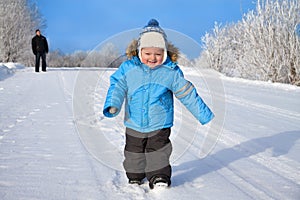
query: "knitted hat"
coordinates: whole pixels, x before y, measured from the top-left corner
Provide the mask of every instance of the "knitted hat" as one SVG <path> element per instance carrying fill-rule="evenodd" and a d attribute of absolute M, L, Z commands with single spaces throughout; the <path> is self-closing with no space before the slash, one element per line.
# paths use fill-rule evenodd
<path fill-rule="evenodd" d="M 158 21 L 154 19 L 151 19 L 146 26 L 145 26 L 140 34 L 138 42 L 138 55 L 141 60 L 141 49 L 147 47 L 156 47 L 161 48 L 164 50 L 164 54 L 162 63 L 164 63 L 166 61 L 167 57 L 167 37 L 165 33 L 161 27 L 159 25 Z"/>

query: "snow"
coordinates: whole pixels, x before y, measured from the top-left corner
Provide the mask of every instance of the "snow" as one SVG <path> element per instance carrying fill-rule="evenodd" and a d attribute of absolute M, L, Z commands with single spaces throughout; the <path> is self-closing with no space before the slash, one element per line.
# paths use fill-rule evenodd
<path fill-rule="evenodd" d="M 142 186 L 128 185 L 122 166 L 124 139 L 124 128 L 122 122 L 122 115 L 114 119 L 103 118 L 101 110 L 108 84 L 108 78 L 113 70 L 68 68 L 49 68 L 47 73 L 35 73 L 33 68 L 26 68 L 13 63 L 7 64 L 0 64 L 0 199 L 85 199 L 193 199 L 300 199 L 300 193 L 300 100 L 300 87 L 225 77 L 211 70 L 198 71 L 194 69 L 184 68 L 185 75 L 198 88 L 198 92 L 213 109 L 217 117 L 214 122 L 204 126 L 199 125 L 176 100 L 176 117 L 171 138 L 173 145 L 172 164 L 173 172 L 171 189 L 150 190 L 146 181 Z M 85 85 L 80 79 L 82 75 L 89 78 Z M 86 86 L 97 83 L 92 91 Z M 213 126 L 220 126 L 216 130 Z M 93 101 L 89 101 L 90 96 Z"/>
<path fill-rule="evenodd" d="M 21 64 L 9 62 L 10 63 L 0 63 L 0 81 L 14 74 L 14 73 L 16 69 L 20 69 L 24 67 Z"/>

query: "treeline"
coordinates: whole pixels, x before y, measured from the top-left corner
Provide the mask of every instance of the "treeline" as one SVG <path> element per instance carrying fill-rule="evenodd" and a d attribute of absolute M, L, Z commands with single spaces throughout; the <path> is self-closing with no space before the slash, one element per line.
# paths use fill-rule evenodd
<path fill-rule="evenodd" d="M 50 52 L 47 59 L 48 59 L 48 66 L 53 67 L 118 67 L 126 58 L 127 57 L 123 54 L 119 53 L 119 50 L 113 44 L 109 43 L 107 43 L 101 48 L 86 52 L 84 51 L 77 51 L 71 54 L 63 54 L 63 52 L 59 51 L 60 50 Z"/>
<path fill-rule="evenodd" d="M 103 48 L 98 48 L 94 50 L 86 52 L 87 51 L 77 51 L 71 54 L 65 54 L 59 50 L 50 52 L 47 58 L 49 68 L 50 67 L 96 67 L 111 68 L 115 68 L 119 67 L 122 62 L 128 59 L 125 53 L 121 53 L 117 47 L 111 43 L 107 43 L 101 47 Z M 178 63 L 183 66 L 187 66 L 192 65 L 192 62 L 188 59 L 186 55 L 181 54 L 178 59 Z"/>
<path fill-rule="evenodd" d="M 214 69 L 229 76 L 257 80 L 287 83 L 300 86 L 300 35 L 299 31 L 300 27 L 300 0 L 257 0 L 256 10 L 247 13 L 240 22 L 223 26 L 216 24 L 212 33 L 207 33 L 202 39 L 204 46 L 204 50 L 201 56 L 201 61 L 206 60 L 209 66 Z"/>

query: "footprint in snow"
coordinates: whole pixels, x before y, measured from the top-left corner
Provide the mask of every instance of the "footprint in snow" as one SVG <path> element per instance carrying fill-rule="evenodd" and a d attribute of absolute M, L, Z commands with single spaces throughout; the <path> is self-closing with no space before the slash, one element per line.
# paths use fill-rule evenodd
<path fill-rule="evenodd" d="M 14 124 L 10 124 L 12 125 L 8 125 L 8 128 L 12 128 L 16 125 Z"/>
<path fill-rule="evenodd" d="M 19 123 L 23 122 L 25 120 L 21 119 L 17 119 L 16 122 Z"/>

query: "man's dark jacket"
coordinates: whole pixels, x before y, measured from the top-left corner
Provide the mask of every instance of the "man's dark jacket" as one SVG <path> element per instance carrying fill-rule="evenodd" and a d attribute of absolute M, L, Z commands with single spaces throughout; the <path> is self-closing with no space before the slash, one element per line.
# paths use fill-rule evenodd
<path fill-rule="evenodd" d="M 33 37 L 32 42 L 32 50 L 35 55 L 39 52 L 40 53 L 48 53 L 48 45 L 47 41 L 45 37 L 41 35 L 39 36 L 37 35 Z"/>

